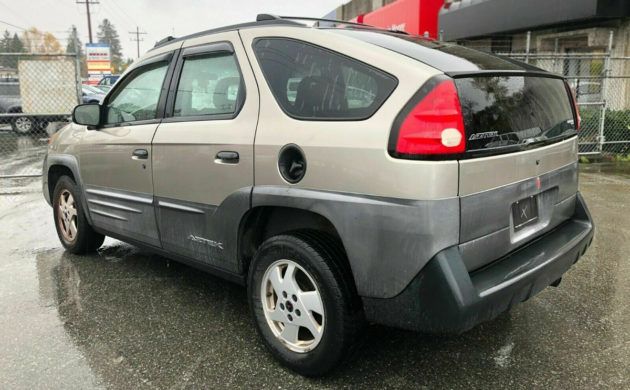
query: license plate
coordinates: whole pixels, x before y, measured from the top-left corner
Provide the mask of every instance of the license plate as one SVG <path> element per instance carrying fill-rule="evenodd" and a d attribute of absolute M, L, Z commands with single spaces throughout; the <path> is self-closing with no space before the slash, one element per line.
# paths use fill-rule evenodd
<path fill-rule="evenodd" d="M 514 230 L 517 231 L 527 226 L 535 223 L 538 219 L 538 213 L 537 196 L 530 196 L 530 197 L 520 200 L 512 204 L 512 213 L 514 225 Z"/>

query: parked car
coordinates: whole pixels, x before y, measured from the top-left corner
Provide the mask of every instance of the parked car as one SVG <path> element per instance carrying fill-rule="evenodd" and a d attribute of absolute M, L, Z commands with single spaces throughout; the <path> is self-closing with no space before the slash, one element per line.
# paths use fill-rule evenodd
<path fill-rule="evenodd" d="M 396 32 L 339 22 L 342 27 L 308 26 L 295 17 L 290 20 L 261 14 L 256 21 L 161 42 L 126 71 L 101 104 L 78 105 L 73 114 L 74 123 L 53 137 L 44 166 L 43 193 L 53 210 L 58 237 L 68 252 L 79 254 L 97 250 L 108 235 L 247 286 L 251 314 L 264 344 L 279 361 L 303 375 L 321 375 L 338 366 L 358 339 L 365 321 L 424 332 L 459 333 L 491 319 L 551 285 L 555 286 L 592 243 L 593 223 L 577 185 L 577 108 L 565 79 L 545 71 L 463 47 Z"/>
<path fill-rule="evenodd" d="M 120 77 L 120 75 L 108 75 L 106 76 L 105 76 L 99 81 L 98 86 L 106 86 L 111 88 L 118 80 Z"/>
<path fill-rule="evenodd" d="M 20 95 L 19 82 L 17 79 L 3 79 L 0 83 L 0 124 L 10 124 L 13 131 L 19 134 L 25 134 L 44 129 L 48 126 L 49 118 L 42 117 L 41 115 L 31 115 L 27 114 L 21 115 L 22 111 Z"/>
<path fill-rule="evenodd" d="M 101 90 L 97 88 L 87 85 L 82 85 L 82 99 L 83 103 L 100 103 L 103 99 L 105 97 L 105 93 Z"/>
<path fill-rule="evenodd" d="M 96 88 L 101 91 L 101 92 L 106 94 L 110 89 L 111 91 L 111 86 L 107 85 L 98 85 L 98 84 L 93 87 Z"/>

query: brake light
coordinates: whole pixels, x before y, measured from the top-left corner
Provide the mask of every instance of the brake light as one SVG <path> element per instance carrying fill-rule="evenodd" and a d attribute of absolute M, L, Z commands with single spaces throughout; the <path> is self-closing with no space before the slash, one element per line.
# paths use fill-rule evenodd
<path fill-rule="evenodd" d="M 581 124 L 581 118 L 577 102 L 577 98 L 575 90 L 569 85 L 567 81 L 565 81 L 566 88 L 570 91 L 571 99 L 575 115 L 575 129 L 579 131 Z"/>
<path fill-rule="evenodd" d="M 448 155 L 463 153 L 466 146 L 463 115 L 460 102 L 455 84 L 451 78 L 438 83 L 415 104 L 402 120 L 398 129 L 394 129 L 392 136 L 397 136 L 394 149 L 390 147 L 390 152 L 399 157 L 414 157 Z M 404 111 L 401 115 L 406 115 Z"/>

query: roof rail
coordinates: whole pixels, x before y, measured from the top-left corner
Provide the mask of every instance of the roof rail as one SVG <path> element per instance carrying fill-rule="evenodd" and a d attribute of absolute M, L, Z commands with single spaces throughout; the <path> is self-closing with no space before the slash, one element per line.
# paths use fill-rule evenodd
<path fill-rule="evenodd" d="M 277 16 L 271 15 L 263 14 L 259 16 L 264 16 L 273 17 L 277 19 L 286 19 L 290 20 L 323 22 L 327 22 L 344 25 L 351 25 L 365 27 L 373 27 L 375 26 L 368 25 L 361 23 L 352 22 L 340 20 L 323 18 L 306 17 L 292 16 Z"/>
<path fill-rule="evenodd" d="M 302 23 L 288 19 L 283 19 L 279 17 L 276 18 L 272 15 L 262 16 L 262 20 L 254 22 L 250 22 L 226 26 L 207 30 L 175 38 L 171 37 L 170 36 L 156 43 L 156 45 L 151 50 L 155 49 L 157 47 L 165 45 L 172 42 L 175 42 L 198 37 L 216 33 L 236 30 L 244 28 L 257 27 L 267 25 L 290 25 L 304 27 L 306 26 Z"/>
<path fill-rule="evenodd" d="M 282 18 L 276 15 L 270 14 L 258 14 L 256 18 L 256 22 L 266 21 L 271 20 L 278 20 Z"/>
<path fill-rule="evenodd" d="M 168 36 L 160 40 L 155 43 L 154 47 L 160 46 L 166 43 L 176 39 L 176 38 L 172 36 Z"/>
<path fill-rule="evenodd" d="M 258 14 L 256 18 L 256 22 L 276 20 L 287 20 L 308 21 L 323 22 L 327 22 L 345 25 L 354 25 L 366 27 L 372 27 L 372 26 L 360 23 L 351 22 L 333 19 L 319 18 L 310 17 L 290 16 L 280 16 L 272 14 Z"/>
<path fill-rule="evenodd" d="M 278 16 L 272 15 L 262 14 L 258 17 L 265 17 L 276 18 L 273 20 L 294 20 L 301 21 L 299 20 L 313 21 L 318 23 L 321 22 L 333 23 L 338 25 L 347 26 L 352 26 L 370 30 L 386 31 L 389 32 L 399 34 L 409 35 L 409 33 L 405 31 L 399 30 L 391 30 L 386 28 L 374 26 L 370 24 L 359 23 L 353 22 L 347 22 L 343 20 L 332 19 L 318 18 L 313 18 L 302 16 Z"/>
<path fill-rule="evenodd" d="M 367 29 L 382 30 L 386 30 L 374 26 L 363 24 L 332 19 L 305 17 L 283 16 L 279 16 L 271 14 L 258 14 L 255 22 L 244 23 L 207 30 L 176 38 L 169 36 L 157 42 L 152 50 L 157 47 L 162 46 L 170 42 L 179 41 L 215 33 L 235 30 L 243 28 L 256 27 L 266 25 L 274 25 L 279 24 L 306 27 L 305 23 L 300 23 L 299 21 L 327 22 L 339 25 L 354 26 Z"/>

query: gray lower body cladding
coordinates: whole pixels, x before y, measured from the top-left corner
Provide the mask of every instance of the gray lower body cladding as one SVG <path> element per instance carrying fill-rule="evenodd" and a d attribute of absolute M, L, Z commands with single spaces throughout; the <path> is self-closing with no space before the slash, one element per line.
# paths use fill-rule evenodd
<path fill-rule="evenodd" d="M 441 333 L 461 333 L 480 323 L 494 318 L 514 305 L 529 298 L 560 279 L 565 272 L 585 253 L 593 238 L 594 228 L 590 214 L 579 192 L 575 199 L 575 207 L 570 218 L 526 245 L 497 259 L 485 267 L 474 272 L 469 272 L 457 246 L 445 249 L 434 256 L 399 295 L 390 299 L 363 298 L 366 317 L 373 322 L 418 331 Z"/>
<path fill-rule="evenodd" d="M 267 206 L 293 207 L 313 212 L 327 218 L 336 229 L 343 243 L 351 268 L 358 294 L 364 297 L 390 298 L 399 294 L 436 253 L 459 242 L 459 198 L 421 201 L 417 201 L 368 196 L 357 194 L 331 192 L 271 186 L 255 186 L 252 196 L 252 207 Z"/>

